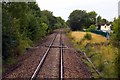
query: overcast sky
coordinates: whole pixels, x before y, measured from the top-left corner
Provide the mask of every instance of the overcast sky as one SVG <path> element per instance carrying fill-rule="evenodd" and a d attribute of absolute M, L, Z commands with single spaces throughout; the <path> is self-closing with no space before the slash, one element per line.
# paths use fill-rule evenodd
<path fill-rule="evenodd" d="M 117 17 L 118 15 L 118 1 L 120 1 L 120 0 L 36 0 L 36 1 L 38 4 L 41 10 L 48 10 L 53 12 L 53 15 L 57 16 L 61 16 L 64 20 L 67 20 L 69 16 L 72 11 L 77 9 L 82 10 L 86 10 L 87 12 L 92 11 L 98 12 L 97 13 L 97 14 L 102 16 L 102 17 L 107 19 L 107 20 L 111 21 L 115 18 L 113 17 Z"/>

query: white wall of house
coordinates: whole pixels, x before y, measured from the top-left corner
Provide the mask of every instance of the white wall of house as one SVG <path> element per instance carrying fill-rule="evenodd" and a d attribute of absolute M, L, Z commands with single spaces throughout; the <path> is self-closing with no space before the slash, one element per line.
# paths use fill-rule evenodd
<path fill-rule="evenodd" d="M 100 30 L 105 31 L 103 32 L 111 31 L 111 25 L 108 25 L 104 24 L 106 25 L 101 25 Z"/>

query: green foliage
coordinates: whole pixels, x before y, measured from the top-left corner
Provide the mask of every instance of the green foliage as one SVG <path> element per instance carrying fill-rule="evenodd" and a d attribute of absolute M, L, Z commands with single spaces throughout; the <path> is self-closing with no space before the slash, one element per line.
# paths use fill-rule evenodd
<path fill-rule="evenodd" d="M 118 72 L 120 71 L 116 70 L 116 66 L 117 68 L 119 64 L 117 63 L 116 65 L 115 61 L 116 62 L 115 60 L 117 56 L 118 58 L 118 55 L 117 55 L 119 52 L 117 48 L 110 44 L 108 46 L 104 45 L 106 44 L 106 40 L 105 42 L 93 42 L 94 39 L 90 40 L 89 41 L 84 38 L 80 39 L 79 43 L 76 39 L 76 38 L 70 38 L 73 37 L 75 36 L 69 35 L 70 39 L 71 39 L 71 42 L 73 42 L 76 49 L 86 53 L 86 54 L 93 63 L 98 71 L 99 71 L 103 78 L 118 78 Z M 92 76 L 95 78 L 100 78 L 100 77 L 95 71 L 89 62 L 85 59 L 83 59 L 88 66 L 92 73 Z M 98 38 L 100 37 L 95 37 Z M 93 35 L 92 37 L 94 37 Z"/>
<path fill-rule="evenodd" d="M 48 26 L 48 28 L 51 32 L 54 28 L 54 26 L 56 22 L 56 17 L 53 16 L 53 13 L 47 10 L 43 10 L 41 13 L 41 20 L 42 22 L 47 24 Z"/>
<path fill-rule="evenodd" d="M 69 25 L 69 27 L 73 30 L 82 30 L 83 28 L 87 28 L 86 29 L 90 27 L 88 26 L 95 25 L 96 23 L 97 22 L 97 25 L 105 24 L 106 22 L 106 24 L 110 22 L 109 21 L 105 19 L 100 16 L 97 17 L 97 19 L 96 19 L 97 13 L 95 11 L 87 12 L 84 10 L 75 10 L 69 15 L 69 19 L 67 21 L 67 25 Z"/>
<path fill-rule="evenodd" d="M 76 10 L 72 12 L 69 17 L 70 28 L 73 30 L 81 30 L 82 28 L 82 22 L 84 18 L 85 14 L 86 16 L 86 11 L 82 10 L 84 11 L 80 10 Z"/>
<path fill-rule="evenodd" d="M 2 35 L 2 49 L 3 53 L 2 54 L 3 62 L 8 61 L 8 59 L 15 58 L 13 57 L 19 56 L 25 52 L 26 48 L 32 46 L 33 44 L 34 43 L 39 40 L 46 36 L 49 32 L 49 31 L 53 31 L 55 29 L 60 28 L 60 27 L 65 25 L 66 24 L 64 20 L 60 17 L 55 17 L 52 12 L 46 10 L 42 11 L 40 9 L 36 3 L 37 2 L 16 2 L 18 3 L 12 2 L 2 2 Z"/>
<path fill-rule="evenodd" d="M 101 45 L 96 45 L 89 43 L 87 43 L 91 45 L 84 46 L 83 43 L 77 44 L 74 39 L 74 42 L 73 42 L 75 46 L 77 49 L 78 50 L 85 52 L 86 52 L 86 54 L 90 59 L 92 61 L 96 68 L 101 74 L 103 78 L 117 78 L 117 70 L 114 68 L 116 68 L 115 63 L 115 58 L 117 51 L 115 48 L 110 45 L 111 46 L 105 47 L 106 46 L 99 44 Z M 93 68 L 89 62 L 85 59 L 84 61 L 86 61 L 86 62 L 89 67 L 89 68 L 92 72 L 93 77 L 95 78 L 99 78 L 100 76 L 97 74 L 96 73 L 93 69 Z"/>
<path fill-rule="evenodd" d="M 9 58 L 5 61 L 7 62 L 3 62 L 9 65 L 15 64 L 16 62 L 16 60 L 12 57 Z"/>
<path fill-rule="evenodd" d="M 106 24 L 110 22 L 109 21 L 105 19 L 100 16 L 98 16 L 97 19 L 97 23 L 98 25 L 102 24 Z"/>
<path fill-rule="evenodd" d="M 57 19 L 57 23 L 54 25 L 55 29 L 60 28 L 66 27 L 66 24 L 64 20 L 60 17 L 56 17 Z"/>
<path fill-rule="evenodd" d="M 117 70 L 119 71 L 120 70 L 120 15 L 117 19 L 115 18 L 112 25 L 113 25 L 113 32 L 111 38 L 111 40 L 110 40 L 113 45 L 118 48 L 118 52 L 117 56 L 116 61 Z M 120 77 L 120 72 L 119 72 L 118 73 L 118 77 Z"/>
<path fill-rule="evenodd" d="M 90 32 L 93 31 L 97 30 L 95 25 L 91 25 L 86 31 Z"/>
<path fill-rule="evenodd" d="M 41 23 L 41 28 L 40 29 L 41 31 L 40 30 L 38 35 L 41 35 L 41 37 L 45 37 L 47 33 L 48 25 L 46 23 Z M 41 29 L 42 29 L 42 30 Z"/>
<path fill-rule="evenodd" d="M 112 36 L 111 41 L 112 42 L 114 46 L 119 47 L 120 45 L 120 29 L 119 31 L 120 27 L 120 17 L 117 19 L 115 19 L 112 25 L 113 25 L 113 32 Z"/>
<path fill-rule="evenodd" d="M 19 43 L 16 47 L 15 49 L 17 53 L 13 52 L 16 53 L 14 54 L 18 56 L 24 53 L 25 49 L 31 46 L 33 42 L 28 38 L 26 37 L 24 38 L 19 38 L 18 43 Z"/>
<path fill-rule="evenodd" d="M 85 25 L 83 26 L 87 26 L 84 28 L 89 28 L 89 26 L 93 24 L 94 26 L 96 23 L 96 19 L 97 13 L 94 11 L 90 11 L 92 12 L 88 12 L 86 17 L 84 18 L 86 18 L 85 21 Z"/>
<path fill-rule="evenodd" d="M 75 10 L 70 14 L 69 19 L 67 22 L 72 30 L 83 30 L 81 29 L 86 28 L 83 26 L 86 26 L 87 29 L 90 25 L 95 24 L 96 20 L 97 13 L 93 11 L 87 13 L 85 10 Z"/>
<path fill-rule="evenodd" d="M 90 40 L 92 39 L 92 35 L 90 33 L 86 33 L 84 37 L 85 39 Z"/>
<path fill-rule="evenodd" d="M 43 10 L 42 12 L 41 10 L 41 17 L 40 18 L 41 22 L 46 23 L 48 25 L 48 29 L 46 29 L 50 32 L 55 29 L 60 28 L 63 26 L 64 28 L 66 25 L 66 24 L 64 20 L 60 17 L 56 17 L 52 15 L 54 14 L 52 12 L 47 10 Z"/>

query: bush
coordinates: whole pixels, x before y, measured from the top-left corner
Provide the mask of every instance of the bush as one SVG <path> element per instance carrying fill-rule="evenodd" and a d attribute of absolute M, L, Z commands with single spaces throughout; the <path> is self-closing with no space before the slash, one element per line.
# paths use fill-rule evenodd
<path fill-rule="evenodd" d="M 92 35 L 90 33 L 86 33 L 84 37 L 85 39 L 90 40 L 92 39 Z"/>
<path fill-rule="evenodd" d="M 6 65 L 15 63 L 14 60 L 15 59 L 17 63 L 17 57 L 18 57 L 25 54 L 24 53 L 28 47 L 33 46 L 34 46 L 33 44 L 38 42 L 38 40 L 40 40 L 45 37 L 48 33 L 52 32 L 54 29 L 59 28 L 62 26 L 65 26 L 66 23 L 65 22 L 61 17 L 58 18 L 53 15 L 51 11 L 46 11 L 48 10 L 41 11 L 36 3 L 37 2 L 26 2 L 20 3 L 22 2 L 14 3 L 13 3 L 9 1 L 7 2 L 3 2 L 2 5 L 2 52 L 2 61 L 5 63 L 2 65 Z M 5 66 L 6 69 L 9 66 Z"/>
<path fill-rule="evenodd" d="M 97 30 L 95 25 L 92 25 L 85 31 L 89 32 Z"/>

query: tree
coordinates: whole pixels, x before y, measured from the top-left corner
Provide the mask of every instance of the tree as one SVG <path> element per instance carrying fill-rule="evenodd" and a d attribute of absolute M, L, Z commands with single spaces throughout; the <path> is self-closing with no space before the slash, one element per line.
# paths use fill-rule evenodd
<path fill-rule="evenodd" d="M 103 18 L 101 22 L 102 24 L 106 24 L 110 22 L 108 20 Z"/>
<path fill-rule="evenodd" d="M 8 3 L 4 2 L 2 4 L 2 10 L 3 8 L 2 15 L 3 15 L 2 18 L 2 23 L 3 21 L 2 25 L 3 23 L 2 29 L 3 45 L 2 43 L 3 49 L 3 60 L 7 60 L 7 58 L 12 57 L 18 55 L 19 55 L 19 53 L 23 50 L 21 50 L 24 46 L 24 48 L 28 46 L 29 42 L 31 42 L 30 39 L 26 38 L 25 31 L 25 27 L 26 29 L 27 23 L 28 23 L 26 19 L 26 15 L 25 15 L 27 12 L 28 8 L 27 3 L 18 3 L 6 2 Z"/>
<path fill-rule="evenodd" d="M 66 27 L 66 24 L 64 20 L 60 17 L 56 17 L 57 21 L 54 27 L 56 28 L 54 29 Z"/>
<path fill-rule="evenodd" d="M 3 53 L 2 57 L 5 62 L 10 58 L 14 58 L 14 57 L 22 55 L 21 53 L 23 53 L 28 47 L 32 46 L 32 44 L 41 39 L 48 33 L 50 32 L 48 31 L 53 31 L 55 29 L 59 28 L 65 24 L 65 22 L 60 16 L 59 18 L 55 17 L 51 11 L 43 10 L 42 12 L 40 9 L 36 3 L 37 2 L 16 2 L 18 3 L 10 2 L 2 2 L 2 23 L 3 21 L 2 26 L 2 49 Z"/>
<path fill-rule="evenodd" d="M 94 24 L 95 26 L 97 13 L 94 11 L 88 12 L 88 13 L 84 10 L 75 10 L 70 14 L 69 19 L 67 23 L 69 23 L 70 28 L 73 30 L 82 30 L 84 28 L 89 28 L 90 25 Z"/>
<path fill-rule="evenodd" d="M 37 14 L 38 10 L 40 13 L 40 9 L 39 11 L 38 8 L 36 4 L 36 3 L 19 2 L 18 3 L 10 2 L 2 2 L 2 10 L 3 8 L 2 15 L 2 42 L 3 40 L 2 44 L 3 56 L 2 54 L 3 58 L 3 61 L 5 61 L 9 58 L 10 58 L 21 55 L 21 53 L 23 53 L 27 47 L 31 46 L 31 44 L 39 38 L 39 39 L 44 35 L 42 31 L 47 29 L 44 29 L 45 26 L 42 25 L 41 27 L 40 22 L 37 15 L 41 15 L 38 13 Z M 36 6 L 36 8 L 31 8 L 31 6 Z M 42 36 L 40 35 L 42 32 Z M 36 9 L 37 7 L 37 11 Z"/>
<path fill-rule="evenodd" d="M 48 29 L 50 32 L 55 29 L 54 26 L 56 24 L 57 20 L 55 16 L 54 17 L 52 12 L 47 10 L 43 10 L 41 13 L 41 18 L 42 22 L 46 23 L 48 25 Z"/>
<path fill-rule="evenodd" d="M 97 13 L 94 11 L 89 12 L 87 14 L 87 18 L 86 16 L 87 21 L 85 21 L 85 24 L 86 28 L 89 28 L 89 26 L 93 25 L 91 24 L 95 25 L 96 23 L 96 19 Z"/>
<path fill-rule="evenodd" d="M 97 23 L 98 25 L 101 24 L 102 20 L 102 17 L 99 15 L 97 18 Z"/>
<path fill-rule="evenodd" d="M 84 18 L 86 14 L 86 11 L 82 10 L 75 10 L 70 14 L 69 18 L 70 28 L 73 30 L 82 30 L 83 26 Z"/>

